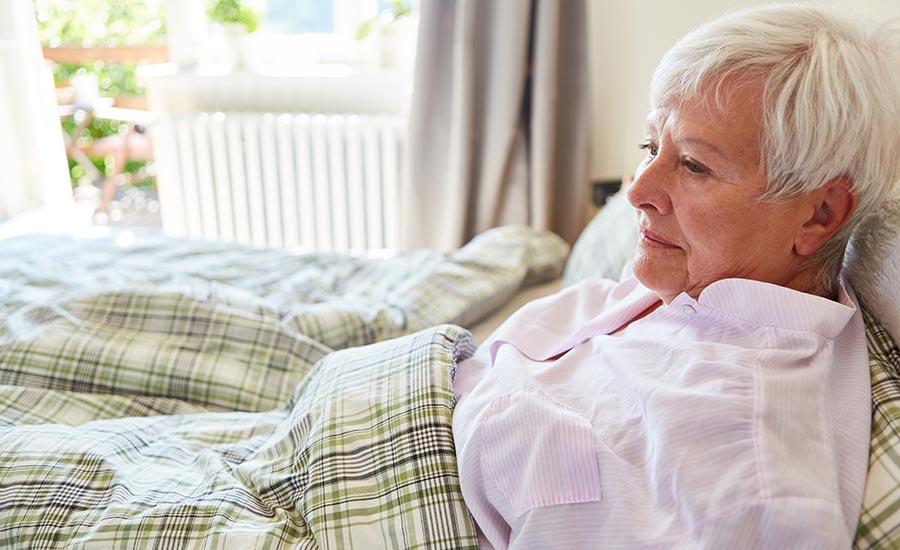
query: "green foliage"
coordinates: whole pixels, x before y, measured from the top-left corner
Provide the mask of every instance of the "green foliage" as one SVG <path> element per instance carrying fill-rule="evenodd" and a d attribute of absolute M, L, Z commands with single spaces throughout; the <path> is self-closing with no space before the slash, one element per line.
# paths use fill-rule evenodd
<path fill-rule="evenodd" d="M 239 0 L 212 0 L 208 7 L 207 14 L 210 20 L 219 23 L 242 23 L 246 28 L 248 33 L 252 33 L 258 28 L 259 22 L 259 16 L 254 10 L 244 4 Z"/>
<path fill-rule="evenodd" d="M 68 117 L 62 120 L 62 127 L 64 131 L 74 139 L 89 140 L 93 140 L 117 134 L 124 131 L 126 127 L 126 123 L 108 119 L 93 119 L 89 125 L 81 131 L 80 135 L 72 135 L 77 127 L 76 121 L 72 117 Z"/>
<path fill-rule="evenodd" d="M 109 97 L 124 95 L 141 95 L 145 92 L 138 86 L 135 71 L 140 63 L 131 61 L 115 62 L 107 62 L 100 60 L 86 61 L 78 64 L 66 63 L 54 63 L 54 81 L 58 84 L 68 82 L 80 69 L 98 75 L 98 85 L 101 95 Z"/>
<path fill-rule="evenodd" d="M 365 21 L 361 24 L 357 31 L 356 40 L 360 41 L 368 37 L 377 26 L 388 24 L 398 19 L 411 15 L 412 11 L 410 0 L 390 0 L 388 8 L 384 10 L 376 16 Z"/>
<path fill-rule="evenodd" d="M 100 47 L 127 46 L 156 46 L 165 44 L 165 30 L 162 5 L 158 0 L 35 0 L 35 11 L 38 23 L 38 32 L 42 45 L 51 47 L 64 46 Z M 144 93 L 137 85 L 135 75 L 136 62 L 106 62 L 99 60 L 75 64 L 57 63 L 54 67 L 54 79 L 58 84 L 67 82 L 80 68 L 98 75 L 100 93 L 107 96 L 136 95 Z"/>
<path fill-rule="evenodd" d="M 163 10 L 160 0 L 34 0 L 35 10 L 38 23 L 39 37 L 43 45 L 52 47 L 63 46 L 152 46 L 165 44 L 165 29 L 162 16 Z"/>

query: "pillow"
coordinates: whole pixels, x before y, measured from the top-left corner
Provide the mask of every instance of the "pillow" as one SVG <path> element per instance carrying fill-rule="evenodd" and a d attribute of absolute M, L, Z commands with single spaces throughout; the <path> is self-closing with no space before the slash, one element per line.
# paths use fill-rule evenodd
<path fill-rule="evenodd" d="M 896 342 L 900 341 L 900 188 L 872 214 L 866 217 L 855 230 L 847 250 L 844 267 L 844 274 L 864 307 L 878 320 Z"/>
<path fill-rule="evenodd" d="M 900 548 L 900 448 L 900 350 L 885 329 L 879 325 L 871 313 L 863 309 L 872 388 L 873 408 L 868 472 L 861 515 L 854 544 L 854 549 L 889 549 Z"/>
<path fill-rule="evenodd" d="M 900 350 L 896 344 L 900 339 L 900 189 L 891 195 L 875 212 L 865 218 L 855 230 L 845 255 L 844 274 L 863 307 L 870 364 L 873 406 L 869 466 L 862 510 L 854 547 L 858 549 L 885 549 L 900 548 L 900 447 Z"/>
<path fill-rule="evenodd" d="M 606 204 L 585 228 L 574 245 L 563 274 L 563 286 L 568 286 L 586 278 L 594 277 L 618 279 L 623 267 L 634 255 L 638 240 L 638 231 L 637 216 L 635 210 L 628 201 L 624 190 L 620 190 L 608 200 Z"/>

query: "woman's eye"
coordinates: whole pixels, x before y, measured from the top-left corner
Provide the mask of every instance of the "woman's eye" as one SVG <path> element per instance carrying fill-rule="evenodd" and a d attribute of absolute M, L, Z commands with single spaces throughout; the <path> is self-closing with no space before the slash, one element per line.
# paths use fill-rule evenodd
<path fill-rule="evenodd" d="M 695 173 L 704 173 L 705 169 L 701 166 L 693 162 L 689 161 L 684 161 L 684 164 L 690 172 Z"/>
<path fill-rule="evenodd" d="M 643 150 L 647 150 L 649 156 L 654 157 L 658 154 L 658 147 L 654 144 L 647 142 L 639 144 L 639 149 Z"/>

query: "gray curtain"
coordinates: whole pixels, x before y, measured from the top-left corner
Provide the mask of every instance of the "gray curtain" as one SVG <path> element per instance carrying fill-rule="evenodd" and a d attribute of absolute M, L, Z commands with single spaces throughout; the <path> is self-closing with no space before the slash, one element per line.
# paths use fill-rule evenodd
<path fill-rule="evenodd" d="M 460 246 L 474 235 L 493 226 L 518 222 L 553 231 L 572 243 L 587 221 L 589 190 L 587 171 L 590 125 L 585 0 L 422 0 L 409 127 L 408 169 L 403 185 L 402 202 L 404 247 L 450 249 Z"/>

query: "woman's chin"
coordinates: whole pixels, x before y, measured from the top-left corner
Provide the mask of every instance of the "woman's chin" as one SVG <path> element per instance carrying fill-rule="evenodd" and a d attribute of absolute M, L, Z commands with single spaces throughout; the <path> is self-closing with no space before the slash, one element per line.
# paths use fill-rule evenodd
<path fill-rule="evenodd" d="M 683 267 L 675 265 L 675 262 L 661 260 L 644 254 L 639 249 L 632 266 L 633 274 L 642 285 L 658 294 L 664 301 L 668 303 L 667 297 L 677 296 L 683 290 L 681 285 L 682 279 Z"/>

